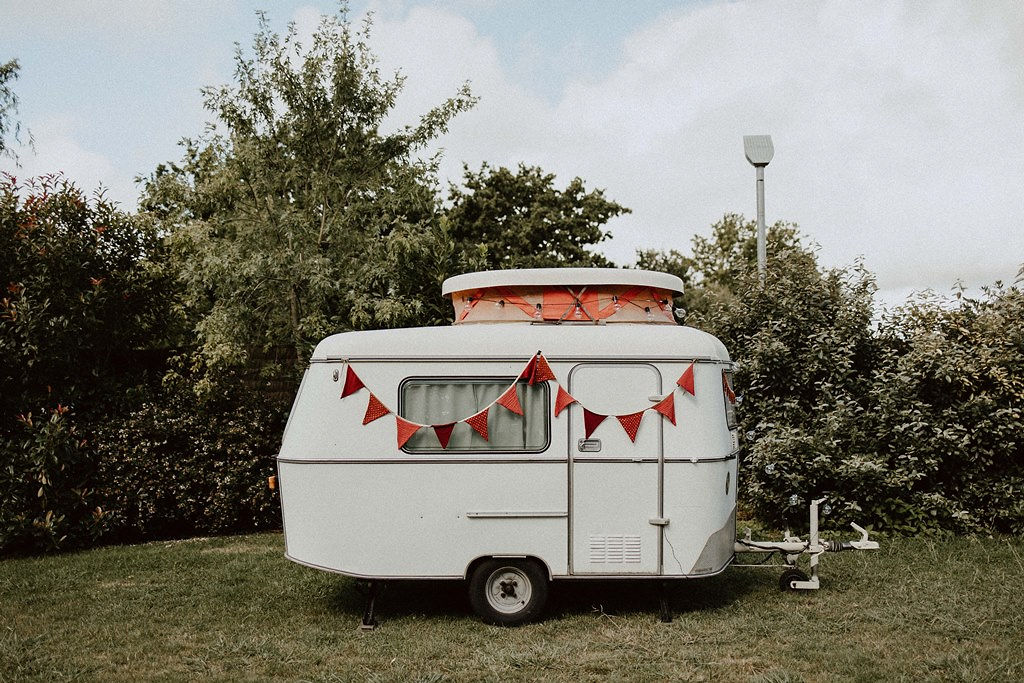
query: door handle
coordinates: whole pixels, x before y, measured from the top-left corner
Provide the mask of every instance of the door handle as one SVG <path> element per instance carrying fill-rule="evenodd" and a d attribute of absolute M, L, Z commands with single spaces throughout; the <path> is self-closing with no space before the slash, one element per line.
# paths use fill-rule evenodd
<path fill-rule="evenodd" d="M 602 444 L 599 439 L 580 439 L 578 442 L 578 452 L 600 452 Z"/>

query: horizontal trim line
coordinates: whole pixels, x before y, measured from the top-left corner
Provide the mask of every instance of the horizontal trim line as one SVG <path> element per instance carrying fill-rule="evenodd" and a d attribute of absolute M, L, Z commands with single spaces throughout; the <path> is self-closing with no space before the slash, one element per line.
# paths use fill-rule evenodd
<path fill-rule="evenodd" d="M 323 358 L 311 358 L 309 363 L 376 362 L 388 363 L 417 362 L 437 362 L 450 363 L 454 360 L 465 362 L 522 362 L 526 356 L 466 356 L 462 355 L 440 356 L 349 356 L 329 355 Z M 688 362 L 733 365 L 733 361 L 710 357 L 676 356 L 602 356 L 574 357 L 549 355 L 544 356 L 550 362 L 570 362 L 574 363 L 599 361 L 626 362 Z"/>
<path fill-rule="evenodd" d="M 278 463 L 291 464 L 442 464 L 508 464 L 533 463 L 566 464 L 569 458 L 563 457 L 479 458 L 460 458 L 456 457 L 442 458 L 431 457 L 413 458 L 392 458 L 388 457 L 374 458 L 332 458 L 328 459 L 306 458 L 281 458 L 279 455 L 276 459 Z M 572 462 L 581 463 L 658 463 L 658 458 L 644 458 L 640 459 L 626 458 L 574 457 Z M 668 457 L 664 459 L 665 463 L 675 464 L 680 463 L 693 464 L 716 463 L 737 459 L 737 450 L 726 456 L 715 458 L 700 458 L 695 461 L 689 458 Z"/>
<path fill-rule="evenodd" d="M 488 519 L 507 518 L 511 519 L 524 518 L 567 518 L 567 512 L 551 511 L 477 511 L 475 512 L 467 512 L 465 516 L 472 519 Z"/>
<path fill-rule="evenodd" d="M 509 464 L 532 463 L 566 464 L 567 458 L 485 458 L 401 458 L 325 459 L 301 458 L 282 458 L 278 457 L 277 462 L 288 464 L 379 464 L 383 465 L 400 464 Z"/>
<path fill-rule="evenodd" d="M 624 579 L 698 579 L 711 577 L 723 573 L 733 562 L 736 557 L 732 556 L 718 571 L 708 573 L 676 575 L 666 574 L 552 574 L 549 577 L 553 580 Z M 463 575 L 366 575 L 328 567 L 297 559 L 285 552 L 285 558 L 297 564 L 328 572 L 365 580 L 462 580 L 467 578 Z M 494 557 L 490 555 L 484 557 Z"/>

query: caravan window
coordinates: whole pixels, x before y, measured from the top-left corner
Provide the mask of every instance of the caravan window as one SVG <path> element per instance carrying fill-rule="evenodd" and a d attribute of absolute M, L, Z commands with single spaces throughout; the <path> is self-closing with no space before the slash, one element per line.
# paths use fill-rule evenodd
<path fill-rule="evenodd" d="M 531 386 L 522 380 L 515 386 L 524 415 L 519 416 L 500 406 L 492 406 L 488 414 L 488 440 L 484 440 L 470 425 L 461 422 L 455 425 L 447 449 L 442 449 L 433 429 L 422 429 L 412 436 L 403 449 L 411 453 L 433 452 L 540 452 L 546 450 L 550 440 L 549 409 L 549 391 L 546 381 Z M 409 378 L 401 384 L 399 412 L 402 417 L 421 424 L 440 424 L 460 420 L 485 408 L 501 395 L 516 378 Z"/>

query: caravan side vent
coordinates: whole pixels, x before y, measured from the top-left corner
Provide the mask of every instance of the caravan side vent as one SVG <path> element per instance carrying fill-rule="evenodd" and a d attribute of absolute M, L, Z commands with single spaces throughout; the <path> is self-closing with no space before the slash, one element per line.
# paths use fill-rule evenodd
<path fill-rule="evenodd" d="M 590 546 L 590 564 L 610 564 L 641 563 L 641 540 L 639 535 L 619 535 L 593 535 L 589 536 Z"/>

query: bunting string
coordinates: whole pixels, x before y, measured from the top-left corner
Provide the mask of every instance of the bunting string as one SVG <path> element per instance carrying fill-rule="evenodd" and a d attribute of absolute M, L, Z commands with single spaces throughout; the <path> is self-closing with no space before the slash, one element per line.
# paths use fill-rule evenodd
<path fill-rule="evenodd" d="M 488 413 L 496 404 L 519 416 L 525 416 L 517 392 L 518 381 L 525 380 L 530 385 L 541 382 L 554 381 L 557 387 L 554 412 L 556 418 L 570 405 L 574 403 L 581 406 L 583 414 L 585 438 L 589 438 L 609 415 L 599 414 L 589 410 L 563 388 L 543 354 L 539 350 L 529 361 L 510 386 L 486 407 L 463 419 L 441 424 L 420 424 L 401 417 L 389 408 L 368 388 L 355 372 L 350 363 L 346 363 L 345 378 L 340 398 L 344 399 L 366 388 L 369 398 L 363 420 L 363 426 L 393 413 L 396 423 L 396 437 L 398 448 L 402 448 L 418 430 L 429 427 L 435 434 L 442 448 L 447 448 L 456 423 L 464 422 L 485 440 L 489 440 L 488 425 Z M 632 442 L 635 442 L 643 418 L 648 410 L 654 410 L 675 427 L 676 421 L 674 392 L 670 392 L 656 404 L 635 412 L 614 416 Z M 675 384 L 695 398 L 694 368 L 695 362 L 691 362 Z M 723 374 L 724 390 L 729 400 L 735 403 L 735 394 Z"/>

